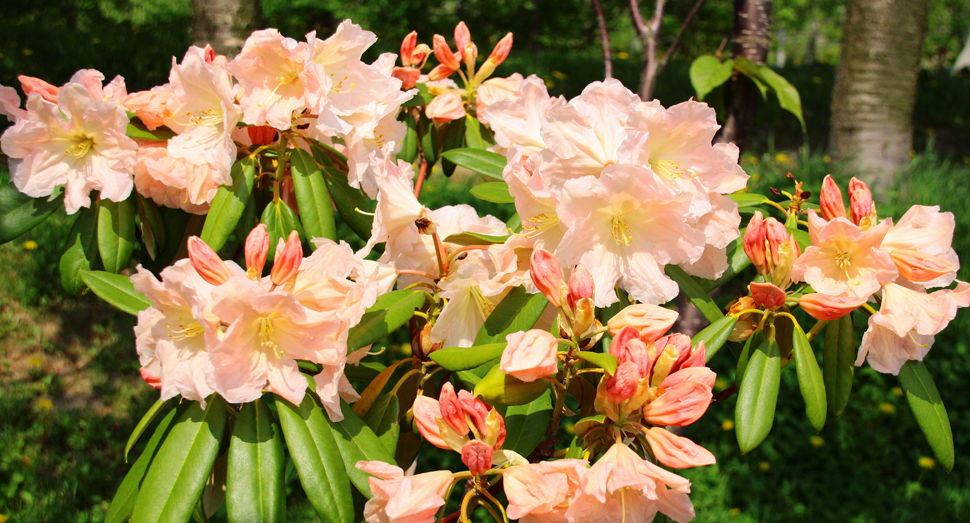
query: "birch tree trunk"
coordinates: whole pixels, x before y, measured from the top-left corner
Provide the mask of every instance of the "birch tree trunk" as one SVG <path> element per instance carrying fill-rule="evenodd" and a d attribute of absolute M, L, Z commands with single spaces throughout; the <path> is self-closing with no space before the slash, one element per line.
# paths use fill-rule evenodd
<path fill-rule="evenodd" d="M 891 185 L 896 172 L 909 162 L 912 143 L 912 120 L 928 6 L 927 0 L 847 0 L 842 48 L 833 92 L 830 149 L 836 159 L 852 158 L 854 166 L 869 176 L 874 189 L 884 190 Z"/>
<path fill-rule="evenodd" d="M 771 0 L 735 0 L 735 14 L 732 49 L 733 56 L 746 58 L 754 63 L 766 64 L 770 42 L 771 18 Z M 756 85 L 751 80 L 736 73 L 734 78 L 727 83 L 725 93 L 726 111 L 725 125 L 719 138 L 720 142 L 734 142 L 743 150 L 753 118 L 755 107 L 761 97 Z"/>
<path fill-rule="evenodd" d="M 243 44 L 252 31 L 259 29 L 262 23 L 262 12 L 259 0 L 192 0 L 193 12 L 192 39 L 194 44 L 201 47 L 209 43 L 218 54 L 223 54 L 230 58 L 236 55 L 241 49 Z"/>

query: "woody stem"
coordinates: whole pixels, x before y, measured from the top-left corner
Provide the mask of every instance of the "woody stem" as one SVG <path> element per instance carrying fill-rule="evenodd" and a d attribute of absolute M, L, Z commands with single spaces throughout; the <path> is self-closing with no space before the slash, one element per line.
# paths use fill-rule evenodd
<path fill-rule="evenodd" d="M 439 279 L 446 275 L 445 262 L 445 248 L 437 232 L 433 232 L 432 235 L 435 245 L 435 249 L 439 270 Z"/>
<path fill-rule="evenodd" d="M 421 161 L 419 169 L 418 177 L 415 183 L 414 190 L 414 195 L 416 199 L 419 197 L 427 174 L 428 164 L 427 160 L 422 152 L 421 155 Z"/>

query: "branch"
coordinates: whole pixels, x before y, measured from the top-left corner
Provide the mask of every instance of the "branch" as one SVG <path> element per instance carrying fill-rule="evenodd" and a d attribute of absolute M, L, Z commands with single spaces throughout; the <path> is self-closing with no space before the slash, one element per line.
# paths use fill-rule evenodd
<path fill-rule="evenodd" d="M 699 11 L 706 2 L 708 0 L 698 0 L 686 17 L 679 32 L 661 60 L 656 73 L 659 76 L 666 66 L 669 60 L 675 52 L 681 41 L 687 29 Z"/>
<path fill-rule="evenodd" d="M 592 0 L 595 10 L 601 41 L 604 59 L 605 75 L 606 79 L 612 78 L 612 64 L 610 44 L 608 31 L 600 0 Z"/>
<path fill-rule="evenodd" d="M 638 34 L 638 35 L 645 48 L 649 35 L 649 29 L 644 20 L 640 11 L 639 4 L 639 0 L 630 0 L 631 17 L 634 27 Z"/>

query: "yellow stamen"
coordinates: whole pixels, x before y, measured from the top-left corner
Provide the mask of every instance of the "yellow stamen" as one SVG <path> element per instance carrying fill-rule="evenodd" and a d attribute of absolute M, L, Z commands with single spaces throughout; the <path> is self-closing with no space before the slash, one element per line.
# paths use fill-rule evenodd
<path fill-rule="evenodd" d="M 81 136 L 76 143 L 65 150 L 65 154 L 78 158 L 84 157 L 93 147 L 93 141 L 89 136 Z"/>
<path fill-rule="evenodd" d="M 176 341 L 180 341 L 186 339 L 199 335 L 204 334 L 206 328 L 192 318 L 180 318 L 178 325 L 178 330 L 168 325 L 168 330 L 172 333 L 168 336 Z"/>
<path fill-rule="evenodd" d="M 524 225 L 522 235 L 530 238 L 538 235 L 546 231 L 558 226 L 558 216 L 554 213 L 549 214 L 541 213 L 525 220 L 526 223 L 530 222 L 535 225 Z"/>
<path fill-rule="evenodd" d="M 632 242 L 632 228 L 626 224 L 625 219 L 616 213 L 612 218 L 612 238 L 619 244 L 621 243 L 630 246 Z"/>
<path fill-rule="evenodd" d="M 681 168 L 679 162 L 668 160 L 663 160 L 655 158 L 650 158 L 649 163 L 653 172 L 659 175 L 668 177 L 672 179 L 682 179 L 684 174 L 688 172 L 686 168 Z M 690 172 L 690 177 L 692 178 L 696 175 Z"/>
<path fill-rule="evenodd" d="M 275 79 L 276 85 L 269 95 L 268 95 L 266 100 L 258 105 L 258 107 L 264 107 L 277 92 L 279 88 L 292 83 L 297 80 L 299 76 L 298 72 L 291 71 L 290 72 L 277 75 Z"/>
<path fill-rule="evenodd" d="M 473 285 L 470 289 L 471 294 L 484 318 L 486 318 L 491 314 L 495 307 L 495 304 L 493 303 L 483 295 L 478 285 Z"/>
<path fill-rule="evenodd" d="M 344 78 L 332 84 L 331 92 L 333 93 L 342 94 L 350 91 L 355 87 L 355 83 L 351 83 L 349 88 L 342 90 L 344 81 L 348 80 L 349 76 L 345 76 Z M 333 78 L 335 74 L 331 74 L 331 78 Z"/>
<path fill-rule="evenodd" d="M 267 318 L 264 317 L 257 320 L 259 328 L 259 337 L 261 346 L 266 349 L 277 351 L 278 347 L 275 340 L 274 331 L 274 327 L 271 321 Z M 281 350 L 279 356 L 283 355 Z"/>

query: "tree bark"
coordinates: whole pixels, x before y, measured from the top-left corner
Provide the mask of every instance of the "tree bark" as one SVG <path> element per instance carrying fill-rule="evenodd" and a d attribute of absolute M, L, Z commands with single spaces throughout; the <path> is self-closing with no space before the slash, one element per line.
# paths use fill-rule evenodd
<path fill-rule="evenodd" d="M 847 0 L 842 48 L 833 92 L 830 149 L 835 159 L 851 159 L 853 165 L 869 177 L 875 189 L 882 191 L 891 185 L 897 171 L 909 162 L 912 143 L 912 121 L 920 62 L 928 9 L 927 0 Z"/>
<path fill-rule="evenodd" d="M 771 16 L 771 0 L 735 0 L 735 16 L 733 34 L 732 53 L 734 57 L 743 57 L 759 64 L 766 64 L 770 42 Z M 726 112 L 725 124 L 719 142 L 733 142 L 743 149 L 745 145 L 754 114 L 755 107 L 760 97 L 757 87 L 751 80 L 736 72 L 734 78 L 727 83 L 725 90 Z"/>
<path fill-rule="evenodd" d="M 192 0 L 193 12 L 192 37 L 194 44 L 200 47 L 210 44 L 218 54 L 223 54 L 230 58 L 236 55 L 240 51 L 245 40 L 254 30 L 259 29 L 262 24 L 262 12 L 259 0 Z"/>
<path fill-rule="evenodd" d="M 608 31 L 602 7 L 600 0 L 592 0 L 597 21 L 597 24 L 601 42 L 602 51 L 604 58 L 604 75 L 606 79 L 613 78 L 611 51 Z"/>
<path fill-rule="evenodd" d="M 658 66 L 657 50 L 666 0 L 655 0 L 654 7 L 654 13 L 649 23 L 644 20 L 640 11 L 639 0 L 630 0 L 631 18 L 643 47 L 643 56 L 639 95 L 642 100 L 651 100 Z"/>

